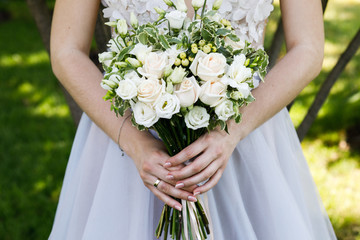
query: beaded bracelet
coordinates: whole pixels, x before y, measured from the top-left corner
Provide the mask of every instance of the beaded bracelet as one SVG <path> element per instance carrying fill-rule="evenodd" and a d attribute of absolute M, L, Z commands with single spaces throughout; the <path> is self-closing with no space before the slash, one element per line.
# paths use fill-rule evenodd
<path fill-rule="evenodd" d="M 117 141 L 118 146 L 121 151 L 123 152 L 123 150 L 120 145 L 120 140 L 121 132 L 125 122 L 131 115 L 130 113 L 122 122 L 120 127 L 119 130 Z"/>

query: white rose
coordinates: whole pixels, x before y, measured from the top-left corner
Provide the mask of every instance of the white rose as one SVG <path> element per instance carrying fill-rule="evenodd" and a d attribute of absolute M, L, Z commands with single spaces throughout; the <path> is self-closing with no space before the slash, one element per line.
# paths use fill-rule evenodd
<path fill-rule="evenodd" d="M 245 47 L 245 42 L 240 40 L 241 41 L 236 42 L 232 40 L 228 37 L 225 37 L 224 40 L 226 45 L 230 45 L 233 49 L 233 50 L 242 49 Z"/>
<path fill-rule="evenodd" d="M 194 75 L 197 76 L 197 71 L 198 63 L 200 58 L 204 58 L 208 55 L 203 52 L 204 51 L 199 50 L 196 55 L 194 59 L 189 68 Z"/>
<path fill-rule="evenodd" d="M 134 115 L 135 121 L 137 124 L 142 125 L 148 128 L 152 126 L 153 124 L 157 122 L 159 118 L 156 113 L 154 109 L 149 105 L 145 103 L 141 102 L 137 102 L 136 104 L 132 106 L 133 113 Z"/>
<path fill-rule="evenodd" d="M 192 5 L 195 10 L 197 10 L 202 7 L 203 7 L 204 3 L 204 0 L 192 0 Z"/>
<path fill-rule="evenodd" d="M 174 84 L 177 84 L 182 82 L 186 74 L 186 70 L 180 66 L 178 67 L 176 67 L 172 72 L 168 78 L 168 81 L 170 81 Z"/>
<path fill-rule="evenodd" d="M 174 92 L 180 101 L 181 108 L 182 107 L 188 107 L 192 105 L 198 100 L 200 92 L 201 89 L 194 76 L 193 76 L 189 78 L 185 78 L 183 82 L 182 83 L 175 86 L 175 90 Z"/>
<path fill-rule="evenodd" d="M 200 95 L 199 97 L 202 102 L 210 106 L 211 107 L 213 107 L 217 105 L 223 100 L 226 95 L 227 86 L 221 82 L 216 82 L 209 81 L 207 82 L 201 86 L 201 90 Z"/>
<path fill-rule="evenodd" d="M 139 73 L 144 76 L 147 77 L 160 78 L 162 77 L 166 67 L 168 64 L 168 58 L 166 54 L 164 53 L 160 53 L 150 52 L 145 58 L 144 64 L 143 67 L 138 68 Z"/>
<path fill-rule="evenodd" d="M 162 92 L 165 84 L 160 84 L 158 79 L 150 79 L 142 81 L 140 84 L 139 84 L 137 89 L 139 101 L 147 103 L 153 105 L 151 104 L 155 104 Z"/>
<path fill-rule="evenodd" d="M 174 95 L 166 92 L 160 96 L 159 100 L 156 104 L 155 106 L 155 110 L 158 116 L 161 118 L 171 119 L 172 116 L 180 111 L 180 102 L 178 98 Z"/>
<path fill-rule="evenodd" d="M 137 88 L 135 84 L 135 83 L 130 80 L 123 80 L 119 82 L 118 87 L 116 90 L 116 94 L 125 100 L 129 100 L 137 96 Z"/>
<path fill-rule="evenodd" d="M 210 115 L 207 112 L 205 108 L 198 106 L 196 106 L 193 108 L 186 114 L 184 119 L 187 127 L 194 130 L 205 127 L 207 127 L 209 124 Z"/>
<path fill-rule="evenodd" d="M 135 83 L 136 87 L 137 86 L 143 81 L 144 81 L 144 78 L 140 78 L 136 72 L 135 71 L 131 71 L 127 73 L 124 75 L 124 79 L 127 80 L 129 80 Z"/>
<path fill-rule="evenodd" d="M 148 47 L 145 45 L 141 43 L 137 43 L 134 48 L 131 50 L 130 54 L 131 54 L 135 55 L 138 60 L 142 63 L 144 63 L 146 56 L 152 51 L 152 47 Z"/>
<path fill-rule="evenodd" d="M 174 10 L 167 14 L 166 13 L 166 18 L 167 18 L 170 24 L 170 27 L 176 29 L 181 29 L 183 25 L 183 23 L 186 17 L 186 13 L 178 10 Z"/>
<path fill-rule="evenodd" d="M 226 59 L 222 54 L 216 53 L 211 53 L 206 56 L 206 57 L 202 58 L 202 57 L 198 59 L 197 74 L 201 80 L 206 81 L 216 81 L 220 79 L 222 74 L 225 72 L 226 64 Z"/>
<path fill-rule="evenodd" d="M 233 103 L 233 102 L 229 100 L 225 100 L 215 107 L 215 112 L 219 119 L 225 121 L 226 121 L 232 116 L 235 114 Z"/>

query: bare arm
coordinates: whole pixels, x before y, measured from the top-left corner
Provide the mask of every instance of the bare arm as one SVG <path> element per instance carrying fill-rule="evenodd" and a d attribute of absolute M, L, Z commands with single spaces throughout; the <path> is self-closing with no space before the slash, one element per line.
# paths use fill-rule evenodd
<path fill-rule="evenodd" d="M 323 46 L 324 42 L 322 12 L 321 7 L 321 1 L 307 0 L 281 0 L 281 6 L 287 49 L 287 53 L 274 67 L 267 75 L 264 82 L 258 88 L 253 91 L 256 101 L 247 106 L 242 108 L 243 118 L 241 123 L 237 124 L 233 121 L 228 122 L 230 135 L 222 131 L 214 131 L 204 136 L 177 155 L 171 158 L 164 166 L 174 166 L 200 154 L 194 162 L 181 170 L 175 171 L 168 173 L 178 180 L 177 185 L 179 187 L 200 183 L 210 177 L 210 180 L 204 185 L 194 190 L 194 194 L 205 192 L 212 188 L 219 180 L 226 166 L 228 160 L 238 142 L 245 137 L 252 131 L 265 122 L 290 103 L 309 82 L 320 72 L 323 58 Z"/>
<path fill-rule="evenodd" d="M 100 82 L 103 77 L 101 73 L 88 57 L 98 11 L 100 0 L 57 0 L 53 18 L 51 37 L 51 60 L 54 73 L 64 86 L 87 115 L 113 140 L 117 142 L 119 128 L 122 122 L 126 118 L 117 118 L 114 113 L 110 111 L 110 104 L 102 99 L 106 92 L 100 86 Z M 154 139 L 149 132 L 140 132 L 136 128 L 132 127 L 130 121 L 126 121 L 122 129 L 121 136 L 121 146 L 125 151 L 133 160 L 145 184 L 156 196 L 169 205 L 174 207 L 181 208 L 180 204 L 167 195 L 171 195 L 177 198 L 187 199 L 193 195 L 186 191 L 173 188 L 175 182 L 165 178 L 169 171 L 161 167 L 169 157 L 164 149 L 163 144 L 159 141 Z M 161 179 L 163 180 L 156 189 L 153 185 L 156 179 Z"/>

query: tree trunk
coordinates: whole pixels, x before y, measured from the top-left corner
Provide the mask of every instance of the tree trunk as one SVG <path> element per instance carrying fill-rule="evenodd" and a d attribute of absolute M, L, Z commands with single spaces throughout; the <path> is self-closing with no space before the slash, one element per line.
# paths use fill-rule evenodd
<path fill-rule="evenodd" d="M 50 57 L 50 42 L 51 20 L 52 20 L 51 13 L 46 3 L 46 0 L 26 0 L 26 1 L 31 13 L 35 20 L 37 27 L 39 31 L 45 48 Z M 82 112 L 78 105 L 75 102 L 62 85 L 60 84 L 65 97 L 65 99 L 70 109 L 71 114 L 74 122 L 76 126 L 78 125 Z"/>
<path fill-rule="evenodd" d="M 347 64 L 355 54 L 360 45 L 360 28 L 350 43 L 345 51 L 343 52 L 335 66 L 327 77 L 317 94 L 315 99 L 309 109 L 307 114 L 300 125 L 297 130 L 298 138 L 302 141 L 310 128 L 316 117 L 319 111 L 326 99 L 332 87 L 344 69 Z"/>

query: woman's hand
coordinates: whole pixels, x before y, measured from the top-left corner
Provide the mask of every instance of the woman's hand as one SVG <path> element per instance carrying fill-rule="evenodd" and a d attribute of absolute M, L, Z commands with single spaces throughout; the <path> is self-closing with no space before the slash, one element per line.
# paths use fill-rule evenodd
<path fill-rule="evenodd" d="M 180 211 L 182 209 L 182 205 L 177 201 L 174 198 L 182 199 L 194 202 L 198 201 L 192 192 L 197 186 L 195 185 L 190 185 L 186 188 L 181 189 L 175 188 L 176 181 L 168 177 L 167 178 L 169 171 L 179 171 L 186 165 L 180 164 L 172 168 L 166 169 L 163 166 L 170 157 L 167 153 L 163 143 L 159 140 L 157 140 L 149 133 L 147 138 L 143 136 L 139 141 L 129 141 L 128 144 L 124 144 L 124 150 L 133 160 L 146 187 L 150 189 L 155 195 L 167 205 L 175 208 Z M 145 133 L 139 131 L 132 126 L 131 126 L 130 121 L 127 121 L 124 126 L 124 133 L 121 134 L 123 138 L 135 129 L 134 134 Z M 158 179 L 161 180 L 157 187 L 153 185 Z M 134 137 L 131 139 L 140 139 Z"/>
<path fill-rule="evenodd" d="M 175 188 L 181 189 L 198 184 L 209 179 L 204 185 L 197 187 L 193 190 L 194 195 L 206 192 L 216 185 L 223 173 L 231 155 L 239 140 L 233 135 L 231 135 L 221 130 L 215 130 L 205 134 L 193 143 L 181 151 L 181 152 L 167 160 L 163 166 L 169 170 L 167 178 L 176 180 Z M 195 160 L 185 167 L 175 170 L 170 169 L 170 167 L 176 167 L 185 163 L 187 160 L 195 158 Z"/>

